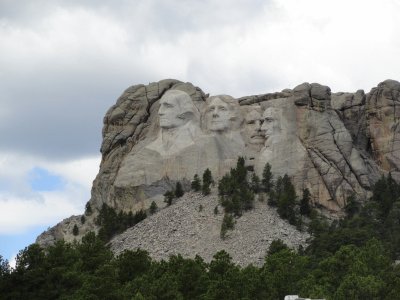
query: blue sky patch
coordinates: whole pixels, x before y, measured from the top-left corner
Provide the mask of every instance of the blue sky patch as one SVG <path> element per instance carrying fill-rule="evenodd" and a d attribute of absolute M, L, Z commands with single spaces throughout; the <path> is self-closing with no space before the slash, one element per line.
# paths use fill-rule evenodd
<path fill-rule="evenodd" d="M 18 234 L 8 235 L 4 234 L 0 234 L 0 255 L 3 256 L 3 259 L 11 260 L 11 258 L 21 250 L 33 243 L 34 243 L 37 236 L 47 229 L 47 226 L 37 226 L 30 229 L 22 233 Z"/>
<path fill-rule="evenodd" d="M 62 177 L 60 176 L 54 175 L 45 169 L 39 167 L 35 167 L 30 171 L 29 176 L 29 180 L 32 190 L 37 191 L 50 191 L 59 190 L 63 188 L 64 186 L 64 181 Z"/>

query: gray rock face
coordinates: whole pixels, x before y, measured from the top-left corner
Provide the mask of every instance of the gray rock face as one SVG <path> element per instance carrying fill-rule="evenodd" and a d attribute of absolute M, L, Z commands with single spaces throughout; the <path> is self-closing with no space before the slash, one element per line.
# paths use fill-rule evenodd
<path fill-rule="evenodd" d="M 381 175 L 391 171 L 394 177 L 400 179 L 400 131 L 399 126 L 400 83 L 392 80 L 386 80 L 366 94 L 361 90 L 351 93 L 332 93 L 329 87 L 314 83 L 304 83 L 294 88 L 275 93 L 242 97 L 238 99 L 223 95 L 209 97 L 200 88 L 175 80 L 169 79 L 146 85 L 136 85 L 127 89 L 105 115 L 101 148 L 102 160 L 99 173 L 93 183 L 92 196 L 89 202 L 94 212 L 85 225 L 80 227 L 80 236 L 96 227 L 93 223 L 98 211 L 104 203 L 118 210 L 135 211 L 148 208 L 153 200 L 162 208 L 164 193 L 180 181 L 187 187 L 195 174 L 201 175 L 206 168 L 210 169 L 215 179 L 219 179 L 235 165 L 238 156 L 244 156 L 249 167 L 260 176 L 266 163 L 270 164 L 275 177 L 289 174 L 300 196 L 305 187 L 310 190 L 314 205 L 329 213 L 340 214 L 349 195 L 354 193 L 361 200 L 369 195 L 371 186 Z M 68 240 L 73 240 L 71 222 L 62 222 L 38 238 L 38 242 L 46 242 L 63 237 Z"/>

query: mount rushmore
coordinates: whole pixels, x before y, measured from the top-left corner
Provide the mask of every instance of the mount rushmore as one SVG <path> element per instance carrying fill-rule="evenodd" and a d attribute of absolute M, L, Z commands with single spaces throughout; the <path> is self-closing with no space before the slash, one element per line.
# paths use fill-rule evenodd
<path fill-rule="evenodd" d="M 310 191 L 313 205 L 328 214 L 340 214 L 349 196 L 353 194 L 361 201 L 370 195 L 371 186 L 384 174 L 390 172 L 396 180 L 400 180 L 400 131 L 399 127 L 400 109 L 400 83 L 393 80 L 386 80 L 366 94 L 362 89 L 352 93 L 331 93 L 330 87 L 314 83 L 304 83 L 293 88 L 274 93 L 236 98 L 226 95 L 209 96 L 192 84 L 169 79 L 145 85 L 135 85 L 128 88 L 104 116 L 103 139 L 101 147 L 102 159 L 99 172 L 93 183 L 90 206 L 96 213 L 104 203 L 117 210 L 134 211 L 148 208 L 153 201 L 163 207 L 163 194 L 179 181 L 187 188 L 196 173 L 200 175 L 208 168 L 217 180 L 235 166 L 238 157 L 243 155 L 249 170 L 261 176 L 265 164 L 269 162 L 274 178 L 288 173 L 299 195 L 306 187 Z M 40 236 L 38 242 L 44 244 L 60 238 L 73 241 L 72 226 L 79 224 L 81 234 L 97 228 L 94 224 L 95 213 L 82 225 L 79 216 L 74 216 L 63 221 Z"/>

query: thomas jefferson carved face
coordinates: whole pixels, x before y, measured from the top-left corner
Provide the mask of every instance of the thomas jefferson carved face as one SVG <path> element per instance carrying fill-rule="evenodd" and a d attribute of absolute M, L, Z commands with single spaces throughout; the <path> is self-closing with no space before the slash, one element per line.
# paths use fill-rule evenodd
<path fill-rule="evenodd" d="M 207 98 L 205 106 L 203 111 L 202 120 L 202 124 L 205 129 L 212 132 L 221 133 L 239 129 L 243 121 L 240 108 L 238 101 L 234 98 L 228 95 L 219 95 Z"/>
<path fill-rule="evenodd" d="M 244 128 L 245 134 L 248 141 L 248 143 L 256 145 L 263 144 L 265 140 L 265 136 L 261 130 L 261 127 L 263 122 L 263 118 L 261 114 L 257 108 L 254 108 L 247 113 L 245 117 Z"/>
<path fill-rule="evenodd" d="M 206 112 L 208 116 L 208 126 L 209 130 L 214 131 L 224 131 L 230 128 L 230 121 L 231 113 L 228 104 L 223 101 L 219 98 L 214 98 L 209 104 L 209 105 Z"/>
<path fill-rule="evenodd" d="M 169 129 L 183 126 L 193 117 L 195 108 L 191 98 L 187 93 L 181 91 L 175 90 L 170 90 L 165 93 L 160 100 L 160 107 L 158 113 L 160 121 L 160 127 L 164 129 Z"/>
<path fill-rule="evenodd" d="M 263 131 L 266 141 L 269 138 L 280 134 L 281 130 L 280 125 L 280 123 L 278 119 L 280 115 L 280 110 L 276 108 L 270 107 L 264 111 L 263 116 L 263 125 L 261 126 L 261 130 Z"/>

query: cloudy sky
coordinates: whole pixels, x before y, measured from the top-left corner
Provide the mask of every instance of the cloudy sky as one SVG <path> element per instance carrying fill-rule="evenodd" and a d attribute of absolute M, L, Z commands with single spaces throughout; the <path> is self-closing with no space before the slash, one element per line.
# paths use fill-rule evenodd
<path fill-rule="evenodd" d="M 81 213 L 90 195 L 91 184 L 99 168 L 102 120 L 106 111 L 129 85 L 171 78 L 192 82 L 210 94 L 224 93 L 239 96 L 276 91 L 293 87 L 303 82 L 317 82 L 330 86 L 333 92 L 344 91 L 369 90 L 387 78 L 400 80 L 400 0 L 302 0 L 113 0 L 0 0 L 0 255 L 9 259 L 35 239 L 36 235 L 66 217 Z"/>

